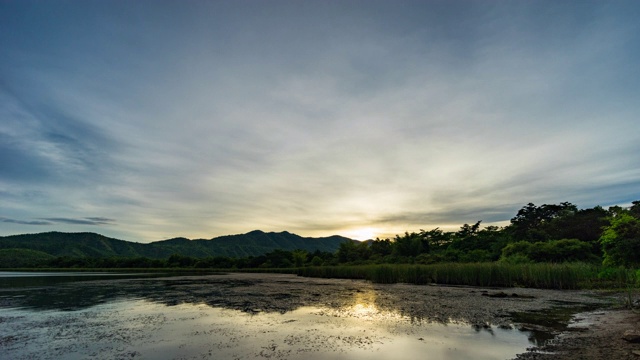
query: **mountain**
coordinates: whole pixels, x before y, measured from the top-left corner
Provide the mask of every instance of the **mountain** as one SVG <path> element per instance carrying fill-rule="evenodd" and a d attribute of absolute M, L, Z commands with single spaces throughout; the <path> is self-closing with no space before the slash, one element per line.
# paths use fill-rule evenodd
<path fill-rule="evenodd" d="M 184 238 L 177 238 L 144 244 L 111 238 L 95 233 L 72 233 L 52 232 L 6 236 L 0 238 L 0 250 L 7 249 L 25 249 L 55 256 L 94 257 L 129 257 L 166 258 L 173 254 L 177 254 L 193 257 L 204 257 L 217 256 L 238 257 L 259 256 L 277 249 L 290 251 L 300 249 L 312 252 L 317 250 L 329 252 L 335 252 L 341 243 L 352 240 L 345 237 L 335 236 L 316 238 L 308 238 L 286 232 L 277 233 L 273 232 L 266 233 L 258 230 L 243 234 L 222 236 L 208 240 L 204 239 L 191 240 Z"/>

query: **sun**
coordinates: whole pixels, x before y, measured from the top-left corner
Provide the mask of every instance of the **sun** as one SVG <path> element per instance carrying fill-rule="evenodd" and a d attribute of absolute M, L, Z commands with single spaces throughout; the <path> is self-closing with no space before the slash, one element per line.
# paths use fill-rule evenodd
<path fill-rule="evenodd" d="M 373 228 L 369 227 L 366 227 L 362 228 L 358 228 L 349 230 L 345 232 L 345 236 L 346 236 L 352 239 L 359 240 L 367 240 L 374 239 L 378 233 L 378 229 Z"/>

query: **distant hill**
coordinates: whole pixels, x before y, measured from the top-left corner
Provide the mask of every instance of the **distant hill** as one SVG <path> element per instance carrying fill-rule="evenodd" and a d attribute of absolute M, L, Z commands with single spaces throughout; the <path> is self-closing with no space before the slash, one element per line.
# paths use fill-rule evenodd
<path fill-rule="evenodd" d="M 203 239 L 191 240 L 184 238 L 177 238 L 144 244 L 111 238 L 94 233 L 72 233 L 52 232 L 6 236 L 0 238 L 0 250 L 15 249 L 22 249 L 35 251 L 41 254 L 48 254 L 54 256 L 91 257 L 143 257 L 161 259 L 176 254 L 193 257 L 204 257 L 217 256 L 238 257 L 259 256 L 277 249 L 290 251 L 300 249 L 312 252 L 317 250 L 329 252 L 335 252 L 341 243 L 352 240 L 345 237 L 335 236 L 316 238 L 302 237 L 285 231 L 279 233 L 271 232 L 267 233 L 257 230 L 244 234 L 222 236 L 208 240 Z"/>

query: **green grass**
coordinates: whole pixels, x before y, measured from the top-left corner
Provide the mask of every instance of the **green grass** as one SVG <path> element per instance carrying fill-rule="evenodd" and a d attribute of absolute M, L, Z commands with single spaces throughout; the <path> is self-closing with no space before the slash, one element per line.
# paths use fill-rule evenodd
<path fill-rule="evenodd" d="M 624 288 L 630 285 L 635 286 L 636 280 L 635 271 L 622 269 L 610 269 L 606 277 L 601 277 L 602 267 L 581 263 L 559 264 L 544 263 L 528 264 L 475 263 L 444 263 L 430 265 L 374 265 L 352 266 L 314 267 L 298 268 L 297 275 L 312 277 L 363 279 L 382 284 L 395 283 L 426 284 L 433 283 L 451 285 L 462 285 L 486 287 L 524 287 L 548 289 L 563 289 Z"/>
<path fill-rule="evenodd" d="M 360 279 L 382 284 L 394 283 L 460 285 L 484 287 L 521 287 L 568 290 L 575 289 L 613 289 L 626 291 L 629 295 L 629 300 L 637 292 L 640 281 L 640 270 L 627 269 L 623 267 L 615 268 L 607 268 L 597 265 L 581 263 L 568 263 L 562 264 L 548 263 L 510 264 L 495 262 L 491 263 L 443 263 L 428 265 L 395 264 L 327 266 L 292 268 L 217 269 L 207 268 L 200 269 L 188 268 L 137 268 L 131 269 L 117 268 L 99 269 L 95 268 L 75 269 L 48 268 L 12 269 L 26 271 L 107 271 L 189 273 L 219 273 L 235 272 L 286 273 L 309 277 L 348 279 Z"/>

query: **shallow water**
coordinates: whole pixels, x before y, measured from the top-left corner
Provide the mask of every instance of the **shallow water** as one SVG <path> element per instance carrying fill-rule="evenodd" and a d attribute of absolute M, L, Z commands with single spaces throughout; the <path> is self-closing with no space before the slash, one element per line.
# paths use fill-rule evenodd
<path fill-rule="evenodd" d="M 13 278 L 46 277 L 94 277 L 111 276 L 109 277 L 118 276 L 134 276 L 140 274 L 134 273 L 127 273 L 105 272 L 34 272 L 25 271 L 23 272 L 12 272 L 0 271 L 0 278 Z"/>
<path fill-rule="evenodd" d="M 67 287 L 2 288 L 0 297 L 6 300 L 0 308 L 0 359 L 85 359 L 89 358 L 192 359 L 253 359 L 258 358 L 315 360 L 325 359 L 510 359 L 530 346 L 527 333 L 490 326 L 478 330 L 466 323 L 453 320 L 447 323 L 413 318 L 392 309 L 381 309 L 376 306 L 376 292 L 367 289 L 359 290 L 347 301 L 338 306 L 327 306 L 321 303 L 296 307 L 285 311 L 265 311 L 259 308 L 237 309 L 194 301 L 176 303 L 155 300 L 159 295 L 147 296 L 145 292 L 125 291 L 118 296 L 106 296 L 105 292 L 117 292 L 128 280 L 120 280 L 114 286 L 98 281 L 83 281 Z M 57 292 L 68 300 L 56 306 Z M 152 284 L 161 280 L 147 279 L 140 286 Z M 51 304 L 46 304 L 47 293 L 51 294 Z M 68 298 L 69 290 L 75 290 L 74 297 Z M 84 292 L 92 300 L 81 299 Z M 79 306 L 72 306 L 75 301 L 81 302 Z M 98 301 L 95 294 L 102 294 Z"/>
<path fill-rule="evenodd" d="M 113 279 L 117 279 L 149 277 L 159 276 L 163 274 L 143 273 L 128 273 L 106 272 L 10 272 L 0 271 L 0 289 L 20 287 L 43 286 L 50 286 L 56 284 L 70 282 L 81 281 L 98 280 L 106 278 Z"/>

